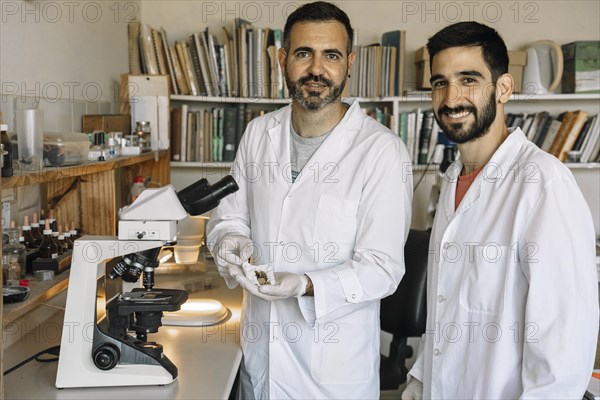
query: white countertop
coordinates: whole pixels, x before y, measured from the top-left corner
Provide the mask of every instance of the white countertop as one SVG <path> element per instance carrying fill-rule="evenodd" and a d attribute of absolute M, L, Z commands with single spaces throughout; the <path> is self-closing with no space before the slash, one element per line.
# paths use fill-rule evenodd
<path fill-rule="evenodd" d="M 165 353 L 178 368 L 179 376 L 173 383 L 163 386 L 142 386 L 66 389 L 56 389 L 54 385 L 56 377 L 57 363 L 41 363 L 32 361 L 4 377 L 5 399 L 228 399 L 242 356 L 239 340 L 239 324 L 242 293 L 241 289 L 229 290 L 221 279 L 213 279 L 216 287 L 191 294 L 189 298 L 212 298 L 220 300 L 233 314 L 225 324 L 213 327 L 161 327 L 158 333 L 150 335 L 149 339 L 157 342 L 163 345 Z M 34 333 L 27 334 L 9 350 L 13 356 L 5 358 L 4 367 L 8 369 L 22 360 L 46 348 L 59 344 L 62 325 L 63 312 L 58 312 L 55 316 L 38 326 Z"/>

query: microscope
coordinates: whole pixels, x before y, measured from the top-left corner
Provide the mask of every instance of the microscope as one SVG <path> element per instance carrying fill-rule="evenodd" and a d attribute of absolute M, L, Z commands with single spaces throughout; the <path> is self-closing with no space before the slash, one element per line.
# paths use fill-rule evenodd
<path fill-rule="evenodd" d="M 98 236 L 85 236 L 75 241 L 67 296 L 56 382 L 56 388 L 113 386 L 160 385 L 169 384 L 177 378 L 177 368 L 164 353 L 161 344 L 148 340 L 148 334 L 158 332 L 164 312 L 178 311 L 188 298 L 187 292 L 180 290 L 154 288 L 154 271 L 159 265 L 158 257 L 162 247 L 175 244 L 177 239 L 177 222 L 189 215 L 200 215 L 216 207 L 222 198 L 239 190 L 235 180 L 229 175 L 213 185 L 209 185 L 206 179 L 202 179 L 177 193 L 171 185 L 157 189 L 147 189 L 129 206 L 122 210 L 119 221 L 118 237 Z M 105 274 L 106 260 L 121 257 L 109 274 L 110 279 L 122 278 L 123 292 L 106 301 L 105 317 L 97 318 L 105 311 L 97 305 L 97 283 Z M 142 275 L 142 288 L 137 283 Z"/>

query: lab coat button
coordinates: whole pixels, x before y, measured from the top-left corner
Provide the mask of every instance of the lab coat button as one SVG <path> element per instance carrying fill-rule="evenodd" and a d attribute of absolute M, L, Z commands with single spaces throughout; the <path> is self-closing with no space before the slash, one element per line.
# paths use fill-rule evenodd
<path fill-rule="evenodd" d="M 434 356 L 438 356 L 442 353 L 441 352 L 440 350 L 436 348 L 436 349 L 433 350 L 433 352 Z"/>
<path fill-rule="evenodd" d="M 439 294 L 437 298 L 439 303 L 441 303 L 445 301 L 446 301 L 446 299 L 443 295 Z"/>
<path fill-rule="evenodd" d="M 357 295 L 356 294 L 352 294 L 351 298 L 352 296 L 352 299 L 356 299 Z"/>

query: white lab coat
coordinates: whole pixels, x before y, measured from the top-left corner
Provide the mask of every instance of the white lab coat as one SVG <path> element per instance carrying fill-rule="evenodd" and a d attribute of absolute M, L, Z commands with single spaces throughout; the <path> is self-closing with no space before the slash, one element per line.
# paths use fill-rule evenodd
<path fill-rule="evenodd" d="M 591 376 L 594 360 L 598 328 L 598 301 L 594 233 L 590 211 L 571 173 L 563 164 L 528 141 L 519 128 L 511 133 L 474 181 L 455 212 L 456 180 L 463 166 L 458 160 L 445 174 L 431 238 L 427 293 L 427 330 L 421 342 L 421 352 L 410 374 L 424 383 L 424 399 L 507 399 L 528 398 L 551 399 L 581 399 Z"/>
<path fill-rule="evenodd" d="M 314 296 L 268 302 L 247 293 L 244 297 L 241 327 L 241 341 L 244 357 L 241 374 L 242 398 L 255 399 L 379 398 L 379 300 L 395 291 L 404 273 L 403 246 L 410 225 L 412 192 L 409 155 L 398 137 L 363 113 L 358 102 L 354 101 L 342 119 L 308 162 L 295 182 L 291 184 L 290 151 L 291 106 L 252 120 L 243 136 L 233 169 L 240 190 L 222 201 L 209 222 L 207 239 L 210 246 L 227 234 L 243 234 L 251 238 L 256 246 L 253 257 L 253 264 L 270 264 L 275 270 L 309 274 L 314 286 Z"/>

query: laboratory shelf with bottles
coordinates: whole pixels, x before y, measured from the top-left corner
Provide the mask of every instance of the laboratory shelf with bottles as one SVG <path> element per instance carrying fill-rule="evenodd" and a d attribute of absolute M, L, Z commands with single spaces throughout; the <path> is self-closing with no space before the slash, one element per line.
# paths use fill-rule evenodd
<path fill-rule="evenodd" d="M 11 178 L 2 178 L 0 187 L 3 191 L 37 184 L 41 184 L 42 202 L 39 207 L 45 209 L 53 208 L 57 221 L 74 222 L 84 235 L 116 235 L 118 212 L 119 208 L 126 204 L 133 176 L 151 176 L 154 182 L 164 185 L 170 183 L 169 151 L 163 151 L 143 153 L 137 156 L 120 157 L 100 162 L 90 162 L 80 165 L 56 168 L 45 168 L 41 171 L 25 172 L 16 170 Z M 29 296 L 23 301 L 3 306 L 2 325 L 13 323 L 21 316 L 29 312 L 58 294 L 68 286 L 68 270 L 54 276 L 53 280 L 37 281 L 28 275 L 30 290 Z"/>

